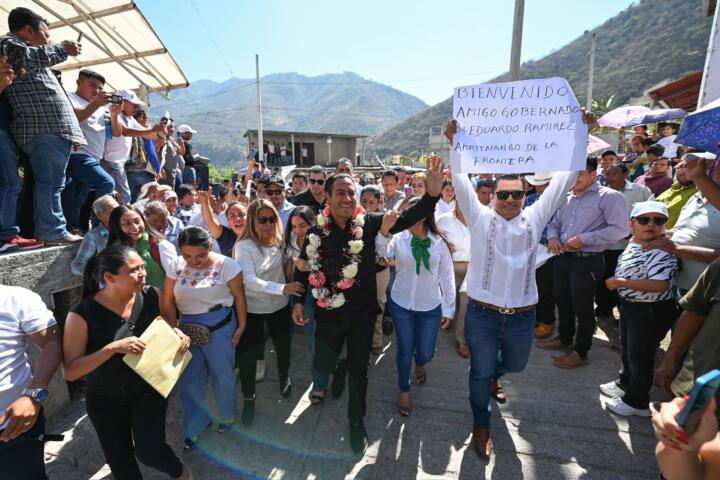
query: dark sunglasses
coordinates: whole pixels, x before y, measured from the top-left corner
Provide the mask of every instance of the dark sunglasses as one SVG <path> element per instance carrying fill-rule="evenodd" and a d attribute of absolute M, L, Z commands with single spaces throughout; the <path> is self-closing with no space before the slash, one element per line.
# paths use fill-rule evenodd
<path fill-rule="evenodd" d="M 309 179 L 309 182 L 312 184 L 323 185 L 325 184 L 325 180 L 323 179 Z"/>
<path fill-rule="evenodd" d="M 262 225 L 267 224 L 275 224 L 277 220 L 277 217 L 273 216 L 271 217 L 257 217 L 257 222 Z"/>
<path fill-rule="evenodd" d="M 647 225 L 650 223 L 651 219 L 656 226 L 661 226 L 666 224 L 668 220 L 667 218 L 661 217 L 655 217 L 653 218 L 641 216 L 639 217 L 635 217 L 635 220 L 641 225 Z"/>
<path fill-rule="evenodd" d="M 495 196 L 500 200 L 507 200 L 511 195 L 514 200 L 520 200 L 525 196 L 525 192 L 520 190 L 513 191 L 499 191 L 495 192 Z"/>
<path fill-rule="evenodd" d="M 275 195 L 281 195 L 285 192 L 284 191 L 279 189 L 275 190 L 271 190 L 267 189 L 266 188 L 265 193 L 270 196 Z"/>

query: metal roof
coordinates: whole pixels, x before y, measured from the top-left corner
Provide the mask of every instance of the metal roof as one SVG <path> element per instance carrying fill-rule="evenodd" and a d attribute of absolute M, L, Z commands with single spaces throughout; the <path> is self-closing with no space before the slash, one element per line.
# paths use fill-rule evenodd
<path fill-rule="evenodd" d="M 281 131 L 269 130 L 263 129 L 263 136 L 269 135 L 286 136 L 293 135 L 304 136 L 323 137 L 346 138 L 367 138 L 367 135 L 344 134 L 332 133 L 318 133 L 312 132 L 290 131 Z M 257 136 L 257 129 L 250 129 L 245 131 L 242 137 L 247 137 L 249 133 L 251 133 Z"/>
<path fill-rule="evenodd" d="M 78 71 L 87 67 L 106 77 L 106 92 L 123 88 L 165 94 L 171 90 L 189 86 L 188 80 L 142 13 L 134 3 L 122 0 L 3 0 L 0 4 L 0 11 L 6 15 L 15 7 L 27 7 L 48 20 L 52 41 L 77 40 L 79 32 L 83 32 L 82 53 L 77 57 L 71 57 L 65 62 L 53 68 L 62 71 L 64 87 L 74 89 Z"/>

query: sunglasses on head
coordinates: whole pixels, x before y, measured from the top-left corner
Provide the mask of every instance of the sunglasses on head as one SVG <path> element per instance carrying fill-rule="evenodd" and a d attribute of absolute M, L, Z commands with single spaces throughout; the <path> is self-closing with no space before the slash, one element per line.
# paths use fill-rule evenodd
<path fill-rule="evenodd" d="M 325 180 L 323 179 L 309 179 L 309 182 L 312 184 L 323 185 L 325 184 Z"/>
<path fill-rule="evenodd" d="M 666 224 L 668 220 L 667 218 L 662 217 L 658 217 L 650 218 L 652 217 L 638 216 L 640 217 L 635 217 L 635 220 L 641 225 L 647 225 L 650 223 L 651 219 L 656 226 L 661 226 Z"/>
<path fill-rule="evenodd" d="M 495 196 L 500 200 L 507 200 L 511 195 L 514 200 L 520 200 L 525 196 L 525 192 L 521 190 L 516 190 L 512 191 L 499 191 L 495 192 Z"/>
<path fill-rule="evenodd" d="M 270 196 L 275 195 L 281 195 L 284 193 L 282 189 L 272 190 L 267 189 L 266 188 L 265 193 Z"/>
<path fill-rule="evenodd" d="M 267 224 L 275 224 L 277 220 L 278 219 L 274 216 L 270 216 L 272 217 L 257 217 L 257 222 L 262 225 Z"/>

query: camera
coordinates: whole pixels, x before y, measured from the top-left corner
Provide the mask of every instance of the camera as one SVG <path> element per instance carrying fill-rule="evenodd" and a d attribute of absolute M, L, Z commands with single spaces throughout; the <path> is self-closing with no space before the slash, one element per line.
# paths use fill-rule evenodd
<path fill-rule="evenodd" d="M 122 96 L 113 94 L 114 95 L 110 95 L 108 99 L 108 102 L 114 104 L 122 104 L 123 100 L 123 98 Z"/>

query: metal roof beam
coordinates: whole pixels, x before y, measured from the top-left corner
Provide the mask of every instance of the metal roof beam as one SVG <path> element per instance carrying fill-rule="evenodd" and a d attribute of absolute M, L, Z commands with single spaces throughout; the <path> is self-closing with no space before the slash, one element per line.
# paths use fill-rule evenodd
<path fill-rule="evenodd" d="M 161 48 L 159 49 L 149 50 L 130 54 L 118 55 L 114 59 L 109 57 L 82 62 L 72 63 L 55 67 L 54 69 L 61 71 L 71 70 L 79 68 L 83 68 L 97 65 L 120 62 L 156 55 L 159 55 L 167 53 L 167 49 Z"/>
<path fill-rule="evenodd" d="M 97 19 L 108 16 L 132 10 L 135 8 L 135 4 L 131 1 L 130 3 L 106 9 L 88 13 L 88 16 L 93 19 Z M 60 21 L 51 22 L 48 26 L 50 29 L 60 27 L 64 25 L 82 23 L 87 20 L 82 16 L 76 16 Z"/>

